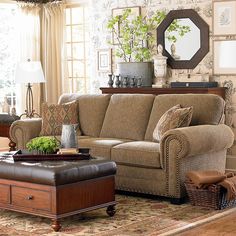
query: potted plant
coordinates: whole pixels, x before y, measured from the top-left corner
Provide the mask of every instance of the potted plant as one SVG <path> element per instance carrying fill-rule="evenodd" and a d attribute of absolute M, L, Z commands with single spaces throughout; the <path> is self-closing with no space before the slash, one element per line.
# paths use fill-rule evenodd
<path fill-rule="evenodd" d="M 107 24 L 107 28 L 113 33 L 113 37 L 117 40 L 117 46 L 115 55 L 124 61 L 117 63 L 117 67 L 118 71 L 121 76 L 138 77 L 142 77 L 143 81 L 143 86 L 151 86 L 153 78 L 153 64 L 152 59 L 155 47 L 156 47 L 154 33 L 157 27 L 162 21 L 166 15 L 166 11 L 157 11 L 152 17 L 142 16 L 138 16 L 133 18 L 130 16 L 131 12 L 130 8 L 124 9 L 122 15 L 118 16 L 111 17 Z M 189 27 L 178 24 L 178 20 L 174 20 L 169 28 L 167 29 L 168 33 L 167 39 L 173 42 L 176 42 L 176 38 L 174 34 L 171 34 L 171 32 L 177 32 L 181 36 L 190 31 Z M 111 42 L 108 43 L 112 44 Z"/>
<path fill-rule="evenodd" d="M 30 151 L 37 154 L 48 154 L 57 153 L 55 152 L 59 149 L 60 145 L 59 141 L 55 138 L 53 137 L 49 137 L 43 136 L 41 137 L 37 137 L 33 139 L 32 139 L 26 144 L 26 148 Z"/>

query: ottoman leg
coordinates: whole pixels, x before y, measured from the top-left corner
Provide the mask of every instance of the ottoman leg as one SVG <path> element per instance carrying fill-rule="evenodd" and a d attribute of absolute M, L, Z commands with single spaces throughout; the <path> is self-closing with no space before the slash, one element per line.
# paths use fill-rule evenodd
<path fill-rule="evenodd" d="M 55 232 L 58 232 L 60 230 L 61 226 L 60 221 L 56 219 L 52 219 L 52 222 L 51 226 Z"/>
<path fill-rule="evenodd" d="M 112 205 L 108 206 L 106 211 L 108 215 L 112 217 L 113 216 L 114 216 L 116 212 L 115 207 L 115 205 Z"/>

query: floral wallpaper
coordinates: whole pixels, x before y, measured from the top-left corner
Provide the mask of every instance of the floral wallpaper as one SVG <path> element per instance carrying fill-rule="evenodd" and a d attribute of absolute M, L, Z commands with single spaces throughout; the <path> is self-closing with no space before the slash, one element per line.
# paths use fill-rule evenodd
<path fill-rule="evenodd" d="M 111 35 L 106 28 L 107 22 L 112 13 L 112 9 L 115 8 L 137 6 L 141 6 L 142 14 L 148 14 L 152 15 L 156 10 L 167 10 L 167 11 L 179 9 L 191 8 L 198 12 L 198 13 L 208 24 L 210 28 L 210 51 L 194 70 L 170 70 L 173 79 L 177 76 L 185 76 L 190 73 L 190 81 L 194 81 L 194 79 L 203 74 L 211 81 L 217 81 L 220 86 L 228 87 L 226 94 L 226 107 L 225 111 L 226 115 L 226 124 L 230 126 L 236 135 L 236 83 L 235 76 L 216 76 L 212 74 L 213 60 L 212 49 L 213 39 L 220 39 L 223 37 L 212 37 L 212 0 L 104 0 L 102 1 L 92 0 L 90 4 L 90 14 L 92 24 L 90 32 L 91 32 L 91 41 L 92 55 L 91 68 L 96 68 L 92 70 L 90 75 L 92 79 L 90 86 L 91 93 L 98 93 L 100 92 L 99 88 L 103 86 L 107 86 L 108 78 L 107 73 L 101 73 L 97 72 L 97 49 L 107 49 L 112 47 L 107 42 L 111 39 Z M 235 144 L 229 151 L 229 154 L 236 155 L 236 139 Z M 116 60 L 113 55 L 112 59 L 113 63 L 113 72 L 115 72 Z M 227 36 L 224 38 L 232 38 L 232 36 Z"/>

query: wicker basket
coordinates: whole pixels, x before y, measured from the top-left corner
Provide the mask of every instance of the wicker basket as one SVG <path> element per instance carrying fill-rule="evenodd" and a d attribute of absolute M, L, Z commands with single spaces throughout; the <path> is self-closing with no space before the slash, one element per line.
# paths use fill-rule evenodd
<path fill-rule="evenodd" d="M 211 208 L 216 209 L 224 209 L 224 208 L 232 206 L 236 204 L 236 199 L 231 201 L 227 201 L 226 198 L 226 190 L 222 187 L 218 185 L 211 185 L 206 189 L 200 189 L 195 186 L 191 183 L 185 183 L 185 185 L 191 204 L 193 205 Z"/>

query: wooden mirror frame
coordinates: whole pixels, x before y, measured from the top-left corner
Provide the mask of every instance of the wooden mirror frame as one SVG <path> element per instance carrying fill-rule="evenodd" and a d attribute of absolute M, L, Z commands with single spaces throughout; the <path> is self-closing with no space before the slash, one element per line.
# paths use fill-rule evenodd
<path fill-rule="evenodd" d="M 157 28 L 157 45 L 160 44 L 163 46 L 163 55 L 168 57 L 167 62 L 170 67 L 174 69 L 194 69 L 209 51 L 209 27 L 207 23 L 201 18 L 197 12 L 192 9 L 185 9 L 181 10 L 173 10 L 169 12 L 165 18 Z M 194 54 L 190 60 L 175 60 L 169 53 L 165 48 L 165 32 L 166 30 L 172 22 L 172 21 L 176 19 L 180 19 L 181 18 L 188 18 L 199 28 L 200 32 L 200 47 L 198 51 Z"/>

